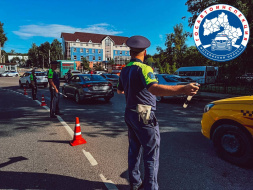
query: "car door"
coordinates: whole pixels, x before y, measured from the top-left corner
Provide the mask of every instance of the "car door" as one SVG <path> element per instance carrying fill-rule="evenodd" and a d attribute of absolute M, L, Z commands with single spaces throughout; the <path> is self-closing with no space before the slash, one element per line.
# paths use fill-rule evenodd
<path fill-rule="evenodd" d="M 26 79 L 27 73 L 24 73 L 22 77 L 20 78 L 21 84 L 25 84 L 26 83 Z"/>
<path fill-rule="evenodd" d="M 75 94 L 77 83 L 77 77 L 80 78 L 77 76 L 73 76 L 70 80 L 68 84 L 68 92 L 70 96 L 74 96 Z"/>

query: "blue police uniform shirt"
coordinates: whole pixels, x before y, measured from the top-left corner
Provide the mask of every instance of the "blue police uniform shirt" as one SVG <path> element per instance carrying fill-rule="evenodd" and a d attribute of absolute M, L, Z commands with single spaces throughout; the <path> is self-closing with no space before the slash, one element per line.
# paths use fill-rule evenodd
<path fill-rule="evenodd" d="M 149 105 L 152 106 L 152 111 L 156 110 L 156 96 L 152 94 L 148 91 L 148 88 L 152 85 L 158 82 L 155 77 L 153 71 L 153 69 L 149 66 L 143 63 L 142 62 L 141 60 L 137 59 L 131 59 L 129 64 L 125 67 L 122 69 L 119 80 L 118 86 L 117 89 L 124 92 L 126 100 L 126 109 L 136 109 L 137 104 Z"/>

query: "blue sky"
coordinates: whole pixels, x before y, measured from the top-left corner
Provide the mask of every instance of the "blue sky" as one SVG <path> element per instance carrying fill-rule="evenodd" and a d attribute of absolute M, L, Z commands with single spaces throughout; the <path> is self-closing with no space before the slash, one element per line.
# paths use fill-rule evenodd
<path fill-rule="evenodd" d="M 19 53 L 27 53 L 33 42 L 39 45 L 47 41 L 51 43 L 56 37 L 61 43 L 60 32 L 66 32 L 73 33 L 78 31 L 85 32 L 107 34 L 129 37 L 135 35 L 141 35 L 146 37 L 151 41 L 151 45 L 147 52 L 152 55 L 157 52 L 155 47 L 159 46 L 163 48 L 165 43 L 166 35 L 173 32 L 173 27 L 177 24 L 182 23 L 186 31 L 192 32 L 192 28 L 188 27 L 187 18 L 191 16 L 187 11 L 186 0 L 177 0 L 175 1 L 161 0 L 156 1 L 150 0 L 143 1 L 139 0 L 122 1 L 118 0 L 89 0 L 91 1 L 82 0 L 78 1 L 74 0 L 42 0 L 38 1 L 24 0 L 1 0 L 0 13 L 0 22 L 4 23 L 4 30 L 8 39 L 3 49 L 8 53 L 12 49 Z M 194 44 L 193 38 L 188 38 L 187 44 L 190 46 Z M 182 19 L 183 15 L 187 17 L 185 20 Z"/>

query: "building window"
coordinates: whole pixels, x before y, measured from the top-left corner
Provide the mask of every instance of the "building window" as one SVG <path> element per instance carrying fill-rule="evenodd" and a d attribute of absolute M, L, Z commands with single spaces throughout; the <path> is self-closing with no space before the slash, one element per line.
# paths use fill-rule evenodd
<path fill-rule="evenodd" d="M 92 53 L 95 53 L 95 49 L 92 49 Z"/>
<path fill-rule="evenodd" d="M 86 46 L 88 46 L 88 43 L 86 43 Z"/>
<path fill-rule="evenodd" d="M 120 55 L 122 55 L 122 51 L 120 51 Z"/>
<path fill-rule="evenodd" d="M 80 52 L 83 53 L 83 48 L 82 49 L 81 47 Z"/>
<path fill-rule="evenodd" d="M 99 44 L 98 47 L 101 47 Z"/>
<path fill-rule="evenodd" d="M 86 56 L 86 60 L 89 61 L 89 56 Z"/>
<path fill-rule="evenodd" d="M 115 52 L 116 56 L 118 52 L 116 50 Z"/>
<path fill-rule="evenodd" d="M 86 49 L 86 53 L 89 53 L 89 49 Z"/>
<path fill-rule="evenodd" d="M 80 43 L 81 46 L 83 46 L 83 43 Z"/>
<path fill-rule="evenodd" d="M 73 52 L 76 52 L 76 48 L 75 49 L 74 47 Z"/>
<path fill-rule="evenodd" d="M 101 57 L 100 56 L 98 60 L 101 61 Z"/>
<path fill-rule="evenodd" d="M 129 54 L 127 53 L 129 52 L 125 51 L 125 55 Z"/>
<path fill-rule="evenodd" d="M 81 60 L 83 60 L 83 56 L 81 56 Z"/>
<path fill-rule="evenodd" d="M 94 47 L 95 47 L 95 44 L 91 45 Z"/>
<path fill-rule="evenodd" d="M 95 61 L 95 56 L 93 56 L 93 61 Z"/>
<path fill-rule="evenodd" d="M 101 53 L 101 50 L 98 50 L 98 53 Z"/>
<path fill-rule="evenodd" d="M 76 54 L 75 56 L 74 54 L 74 60 L 78 59 L 77 58 Z"/>
<path fill-rule="evenodd" d="M 77 43 L 73 43 L 74 47 L 76 44 Z"/>

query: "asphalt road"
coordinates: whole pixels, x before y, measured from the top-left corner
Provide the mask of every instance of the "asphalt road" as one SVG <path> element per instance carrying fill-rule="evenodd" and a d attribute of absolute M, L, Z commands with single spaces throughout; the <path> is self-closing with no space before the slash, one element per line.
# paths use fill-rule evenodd
<path fill-rule="evenodd" d="M 127 169 L 127 129 L 123 119 L 125 102 L 124 96 L 116 94 L 108 104 L 102 99 L 83 103 L 79 105 L 72 100 L 61 97 L 60 102 L 60 109 L 65 114 L 61 117 L 67 127 L 58 120 L 49 118 L 49 112 L 37 102 L 31 99 L 31 89 L 27 89 L 28 97 L 23 95 L 23 89 L 18 88 L 18 78 L 8 78 L 0 77 L 0 141 L 1 145 L 0 164 L 0 189 L 117 189 L 129 189 Z M 182 106 L 184 101 L 173 98 L 157 104 L 156 115 L 159 121 L 161 136 L 160 164 L 158 180 L 161 190 L 180 189 L 252 189 L 253 175 L 252 169 L 239 167 L 226 162 L 217 157 L 211 142 L 201 134 L 201 121 L 204 105 L 211 101 L 200 96 L 193 98 L 186 110 Z M 65 129 L 75 130 L 75 117 L 79 117 L 83 136 L 88 144 L 71 147 L 68 142 L 72 140 L 71 133 Z M 49 107 L 50 94 L 48 88 L 38 88 L 38 98 L 41 102 L 41 95 L 45 95 L 46 103 Z"/>

